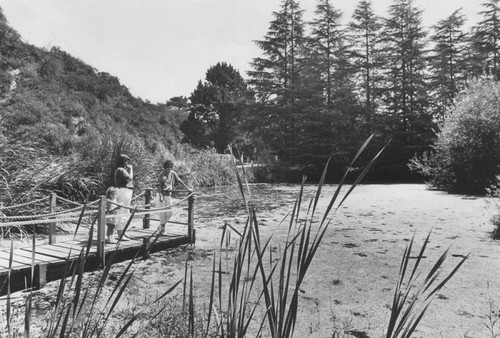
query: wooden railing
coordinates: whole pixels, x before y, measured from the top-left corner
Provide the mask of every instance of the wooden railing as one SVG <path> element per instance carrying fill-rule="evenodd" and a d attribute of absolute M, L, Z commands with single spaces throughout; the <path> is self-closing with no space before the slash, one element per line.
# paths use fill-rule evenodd
<path fill-rule="evenodd" d="M 51 195 L 38 200 L 20 204 L 4 206 L 0 201 L 0 229 L 16 226 L 28 226 L 33 225 L 48 224 L 48 236 L 49 244 L 55 244 L 57 241 L 56 233 L 57 223 L 64 222 L 77 222 L 80 218 L 95 221 L 97 225 L 97 254 L 100 259 L 104 259 L 105 253 L 105 245 L 106 223 L 107 218 L 115 217 L 115 215 L 106 215 L 107 200 L 105 196 L 101 196 L 98 200 L 90 202 L 85 205 L 64 199 L 60 197 L 55 193 L 49 194 Z M 144 205 L 136 205 L 132 207 L 124 206 L 119 206 L 130 209 L 133 213 L 134 217 L 143 216 L 142 223 L 143 229 L 149 229 L 152 221 L 157 219 L 151 218 L 151 215 L 163 213 L 182 203 L 187 202 L 187 222 L 174 222 L 177 224 L 183 224 L 187 226 L 187 233 L 190 243 L 195 243 L 194 214 L 194 204 L 195 198 L 194 193 L 190 192 L 186 197 L 174 203 L 169 207 L 156 208 L 152 206 L 153 188 L 147 188 L 140 196 L 144 195 Z M 43 213 L 32 215 L 20 215 L 8 216 L 2 212 L 15 208 L 19 209 L 34 203 L 48 203 L 48 213 Z M 76 207 L 58 211 L 58 201 L 74 204 Z M 177 190 L 176 192 L 189 192 L 182 190 Z"/>

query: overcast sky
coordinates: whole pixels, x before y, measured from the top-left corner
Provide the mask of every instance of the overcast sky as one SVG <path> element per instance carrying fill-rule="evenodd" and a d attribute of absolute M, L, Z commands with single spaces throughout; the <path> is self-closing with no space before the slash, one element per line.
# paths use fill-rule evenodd
<path fill-rule="evenodd" d="M 206 70 L 218 62 L 227 62 L 240 71 L 244 78 L 249 68 L 249 62 L 254 58 L 260 56 L 260 52 L 253 42 L 263 38 L 269 27 L 269 22 L 273 19 L 272 12 L 280 9 L 281 0 L 0 0 L 0 4 L 10 25 L 29 43 L 46 48 L 57 46 L 100 71 L 107 72 L 119 78 L 122 84 L 128 87 L 133 95 L 155 102 L 165 102 L 173 96 L 189 96 L 200 79 L 204 79 Z M 469 19 L 469 25 L 478 22 L 481 0 L 415 0 L 416 4 L 423 10 L 424 24 L 428 27 L 449 16 L 459 7 Z M 357 0 L 332 0 L 332 5 L 344 12 L 344 22 L 349 21 Z M 392 0 L 372 0 L 377 14 L 385 16 Z M 317 0 L 300 0 L 301 7 L 306 11 L 304 19 L 308 20 L 312 16 Z"/>

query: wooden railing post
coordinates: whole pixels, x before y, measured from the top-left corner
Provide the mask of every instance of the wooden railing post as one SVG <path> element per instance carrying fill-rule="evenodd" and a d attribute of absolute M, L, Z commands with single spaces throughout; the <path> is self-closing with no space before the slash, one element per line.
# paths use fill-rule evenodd
<path fill-rule="evenodd" d="M 151 188 L 147 188 L 145 192 L 145 209 L 150 209 L 150 206 L 152 198 L 152 190 Z M 149 214 L 145 214 L 143 220 L 143 229 L 149 229 L 150 227 L 150 214 L 148 213 Z"/>
<path fill-rule="evenodd" d="M 98 262 L 100 267 L 105 267 L 105 240 L 106 218 L 106 196 L 100 196 L 99 203 L 98 215 L 97 230 L 97 254 Z"/>
<path fill-rule="evenodd" d="M 195 242 L 194 218 L 194 202 L 195 198 L 193 194 L 188 198 L 188 235 L 190 239 L 190 242 L 193 243 Z"/>
<path fill-rule="evenodd" d="M 0 202 L 0 216 L 3 212 L 4 202 Z M 1 227 L 1 237 L 0 241 L 1 239 L 3 242 L 4 236 L 4 227 Z"/>
<path fill-rule="evenodd" d="M 56 230 L 57 224 L 58 223 L 54 222 L 53 223 L 49 223 L 49 244 L 55 244 L 56 242 Z M 57 204 L 57 197 L 56 193 L 52 192 L 51 194 L 49 210 L 49 213 L 53 213 L 56 212 Z"/>

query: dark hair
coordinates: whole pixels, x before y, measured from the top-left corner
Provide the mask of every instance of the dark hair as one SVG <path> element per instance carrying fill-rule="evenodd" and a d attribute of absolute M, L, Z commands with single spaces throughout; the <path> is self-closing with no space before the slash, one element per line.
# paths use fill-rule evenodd
<path fill-rule="evenodd" d="M 165 162 L 164 160 L 163 167 L 164 168 L 168 168 L 166 167 L 173 168 L 174 165 L 172 161 L 170 160 L 166 160 Z"/>
<path fill-rule="evenodd" d="M 123 154 L 119 156 L 117 162 L 117 167 L 124 167 L 127 161 L 131 160 L 129 159 L 131 158 L 126 155 Z"/>

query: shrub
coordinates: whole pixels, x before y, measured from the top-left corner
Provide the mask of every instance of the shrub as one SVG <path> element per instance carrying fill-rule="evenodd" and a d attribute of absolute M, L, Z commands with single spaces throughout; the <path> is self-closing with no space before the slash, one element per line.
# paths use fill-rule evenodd
<path fill-rule="evenodd" d="M 472 193 L 485 193 L 486 189 L 494 182 L 499 171 L 498 163 L 500 163 L 500 84 L 486 80 L 482 80 L 472 83 L 457 99 L 455 105 L 449 109 L 442 124 L 432 151 L 427 153 L 422 156 L 413 158 L 410 163 L 410 169 L 421 173 L 426 176 L 431 186 L 451 192 Z"/>
<path fill-rule="evenodd" d="M 180 145 L 171 152 L 165 155 L 165 159 L 170 159 L 174 160 L 178 172 L 183 180 L 194 186 L 203 187 L 228 185 L 235 183 L 235 176 L 232 162 L 223 160 L 221 158 L 214 149 L 203 150 L 193 150 L 189 145 Z"/>

